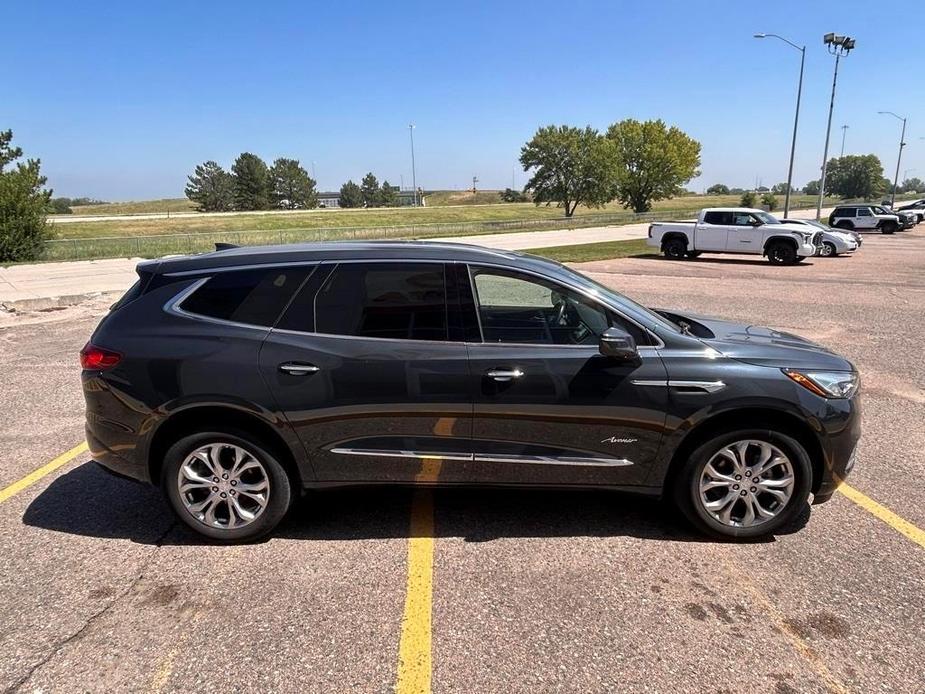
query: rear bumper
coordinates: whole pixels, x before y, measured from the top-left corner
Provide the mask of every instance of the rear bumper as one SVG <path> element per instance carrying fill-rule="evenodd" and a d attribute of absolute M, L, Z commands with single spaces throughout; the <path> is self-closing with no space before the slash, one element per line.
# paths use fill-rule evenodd
<path fill-rule="evenodd" d="M 132 458 L 113 449 L 112 445 L 107 445 L 88 422 L 86 426 L 86 438 L 93 460 L 107 470 L 119 476 L 147 483 L 151 482 L 147 465 L 138 462 Z"/>

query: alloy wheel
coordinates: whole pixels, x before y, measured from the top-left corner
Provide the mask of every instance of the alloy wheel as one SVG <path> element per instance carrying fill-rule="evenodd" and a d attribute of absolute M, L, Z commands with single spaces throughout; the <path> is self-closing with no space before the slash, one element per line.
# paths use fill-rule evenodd
<path fill-rule="evenodd" d="M 179 496 L 187 512 L 198 521 L 210 527 L 226 530 L 241 528 L 254 522 L 265 510 L 269 499 L 270 485 L 268 473 L 261 462 L 250 452 L 239 446 L 228 443 L 210 443 L 197 448 L 188 455 L 180 466 L 177 478 Z"/>
<path fill-rule="evenodd" d="M 699 480 L 699 501 L 705 511 L 718 522 L 728 527 L 752 527 L 764 524 L 776 517 L 786 508 L 792 497 L 795 484 L 794 468 L 789 458 L 777 447 L 765 441 L 750 439 L 735 442 L 724 447 L 712 456 L 704 467 Z"/>

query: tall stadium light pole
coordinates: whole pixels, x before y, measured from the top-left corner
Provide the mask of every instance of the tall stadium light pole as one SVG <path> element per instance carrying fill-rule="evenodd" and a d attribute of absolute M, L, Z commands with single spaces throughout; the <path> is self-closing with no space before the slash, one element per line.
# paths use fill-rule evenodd
<path fill-rule="evenodd" d="M 845 142 L 846 134 L 846 130 L 850 127 L 846 124 L 841 126 L 842 132 L 842 140 L 841 144 L 840 157 L 844 157 Z"/>
<path fill-rule="evenodd" d="M 895 199 L 897 188 L 901 161 L 903 149 L 906 144 L 904 141 L 906 125 L 907 119 L 892 112 L 888 111 L 878 111 L 878 114 L 885 115 L 890 115 L 902 121 L 902 127 L 897 161 L 893 187 L 891 198 L 891 209 L 895 204 Z"/>
<path fill-rule="evenodd" d="M 414 207 L 418 207 L 418 191 L 416 183 L 415 158 L 413 132 L 415 126 L 413 123 L 408 125 L 409 129 L 411 150 L 412 174 L 412 181 L 414 196 Z"/>
<path fill-rule="evenodd" d="M 850 37 L 829 33 L 824 35 L 823 40 L 830 54 L 835 55 L 835 63 L 825 142 L 818 199 L 815 219 L 819 222 L 824 197 L 827 169 L 827 161 L 830 138 L 832 117 L 833 113 L 839 61 L 842 56 L 848 54 L 855 46 L 855 40 Z"/>
<path fill-rule="evenodd" d="M 789 216 L 793 169 L 800 107 L 805 58 L 805 46 L 799 46 L 785 38 L 776 34 L 756 33 L 753 37 L 762 39 L 769 37 L 776 38 L 788 44 L 792 47 L 801 52 L 800 72 L 799 77 L 792 140 L 784 207 L 784 219 Z"/>

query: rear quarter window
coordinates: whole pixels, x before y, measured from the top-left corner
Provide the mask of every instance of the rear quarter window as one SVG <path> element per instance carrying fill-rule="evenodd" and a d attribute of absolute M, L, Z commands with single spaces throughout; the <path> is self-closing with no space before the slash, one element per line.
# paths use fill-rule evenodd
<path fill-rule="evenodd" d="M 210 278 L 180 304 L 179 308 L 188 313 L 233 322 L 264 327 L 272 327 L 297 290 L 312 272 L 313 266 L 261 268 L 220 272 Z"/>

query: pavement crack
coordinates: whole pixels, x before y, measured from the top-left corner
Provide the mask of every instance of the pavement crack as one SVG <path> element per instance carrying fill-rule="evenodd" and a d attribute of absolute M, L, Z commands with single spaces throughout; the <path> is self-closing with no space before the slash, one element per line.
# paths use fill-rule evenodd
<path fill-rule="evenodd" d="M 144 559 L 136 575 L 123 590 L 104 606 L 89 616 L 79 628 L 68 636 L 57 641 L 44 657 L 30 667 L 23 675 L 4 691 L 9 694 L 21 691 L 22 687 L 41 669 L 72 643 L 79 641 L 88 630 L 126 597 L 133 592 L 137 585 L 143 580 L 148 569 L 166 538 L 179 522 L 174 520 L 168 526 L 154 541 L 154 547 Z"/>

